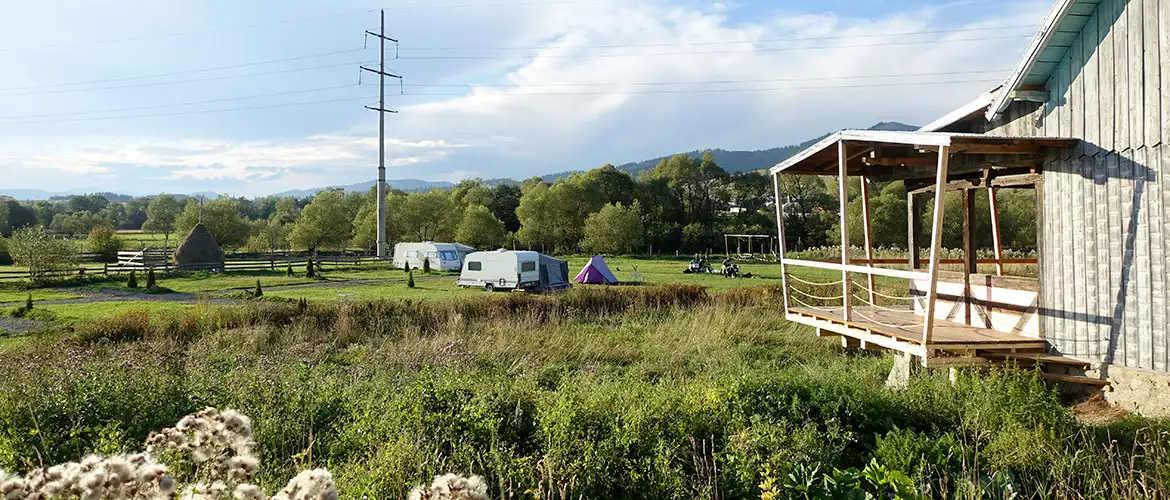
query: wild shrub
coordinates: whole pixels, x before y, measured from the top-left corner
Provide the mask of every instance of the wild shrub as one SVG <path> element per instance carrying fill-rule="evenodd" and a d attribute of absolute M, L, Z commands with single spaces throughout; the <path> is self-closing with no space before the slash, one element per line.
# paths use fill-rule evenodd
<path fill-rule="evenodd" d="M 263 292 L 261 286 L 260 280 L 258 279 L 257 278 L 256 285 L 256 286 L 252 294 L 252 298 L 260 298 L 263 296 Z"/>
<path fill-rule="evenodd" d="M 150 325 L 149 312 L 144 309 L 126 311 L 102 321 L 95 321 L 83 323 L 77 326 L 75 332 L 78 339 L 84 343 L 94 343 L 106 341 L 111 342 L 122 342 L 142 340 L 150 333 Z"/>
<path fill-rule="evenodd" d="M 153 266 L 147 269 L 147 274 L 145 288 L 148 290 L 153 290 L 158 289 L 156 279 L 155 272 Z"/>
<path fill-rule="evenodd" d="M 129 275 L 127 282 L 127 288 L 134 289 L 138 289 L 139 285 L 137 280 L 135 271 L 132 270 Z"/>

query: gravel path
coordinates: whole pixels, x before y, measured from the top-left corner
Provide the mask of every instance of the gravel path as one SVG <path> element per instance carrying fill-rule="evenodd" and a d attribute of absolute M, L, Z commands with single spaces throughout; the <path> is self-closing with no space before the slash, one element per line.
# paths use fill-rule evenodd
<path fill-rule="evenodd" d="M 37 330 L 47 325 L 45 322 L 16 318 L 0 317 L 0 332 L 11 333 L 22 333 Z"/>

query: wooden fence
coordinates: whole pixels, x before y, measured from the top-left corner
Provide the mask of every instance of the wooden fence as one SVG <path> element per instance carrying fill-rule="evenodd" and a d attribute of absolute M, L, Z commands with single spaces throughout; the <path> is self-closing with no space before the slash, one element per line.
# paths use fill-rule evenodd
<path fill-rule="evenodd" d="M 178 268 L 171 260 L 168 255 L 159 251 L 119 252 L 118 263 L 85 263 L 45 273 L 41 276 L 51 279 L 61 279 L 88 276 L 106 276 L 126 274 L 132 271 L 143 273 L 152 268 L 161 272 L 184 271 L 244 272 L 247 271 L 282 271 L 291 266 L 300 274 L 307 266 L 309 254 L 230 254 L 226 256 L 223 265 L 216 264 L 203 266 Z M 318 266 L 325 268 L 351 267 L 372 264 L 380 261 L 374 256 L 338 253 L 321 253 L 314 259 Z M 27 271 L 0 271 L 0 282 L 24 280 L 30 278 Z"/>

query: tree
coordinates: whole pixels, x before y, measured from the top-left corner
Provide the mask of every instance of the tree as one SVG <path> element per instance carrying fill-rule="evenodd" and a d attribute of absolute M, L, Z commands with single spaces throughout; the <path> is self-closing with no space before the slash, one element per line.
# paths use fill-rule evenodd
<path fill-rule="evenodd" d="M 584 240 L 581 245 L 590 252 L 600 254 L 628 254 L 641 247 L 644 236 L 643 226 L 639 207 L 637 203 L 629 206 L 618 203 L 604 205 L 599 212 L 589 216 L 584 223 Z"/>
<path fill-rule="evenodd" d="M 714 242 L 716 215 L 727 206 L 726 200 L 720 199 L 720 194 L 725 194 L 723 188 L 729 178 L 727 172 L 717 165 L 712 154 L 708 150 L 700 160 L 683 153 L 664 159 L 654 168 L 644 173 L 645 180 L 665 180 L 668 187 L 672 189 L 682 204 L 686 217 L 685 223 L 693 229 L 686 233 L 690 236 L 688 246 L 695 250 L 704 250 Z"/>
<path fill-rule="evenodd" d="M 116 235 L 116 230 L 113 225 L 107 222 L 103 222 L 93 227 L 89 232 L 86 242 L 86 247 L 89 252 L 99 253 L 104 261 L 116 261 L 118 252 L 122 249 L 122 241 Z"/>
<path fill-rule="evenodd" d="M 176 227 L 176 219 L 181 209 L 179 201 L 173 196 L 168 194 L 160 194 L 148 202 L 146 209 L 146 219 L 142 226 L 144 231 L 164 234 L 164 248 L 169 248 L 169 237 Z"/>
<path fill-rule="evenodd" d="M 506 184 L 502 183 L 495 186 L 491 189 L 491 196 L 486 206 L 491 210 L 493 215 L 503 223 L 506 231 L 513 232 L 519 230 L 520 224 L 516 211 L 522 194 L 520 186 L 512 184 Z"/>
<path fill-rule="evenodd" d="M 322 247 L 342 247 L 351 237 L 352 219 L 345 206 L 343 191 L 330 189 L 318 192 L 311 203 L 304 208 L 294 224 L 288 239 L 293 246 L 308 249 L 312 254 Z"/>
<path fill-rule="evenodd" d="M 7 236 L 11 234 L 12 229 L 9 224 L 8 217 L 9 212 L 7 203 L 0 203 L 0 236 Z"/>
<path fill-rule="evenodd" d="M 455 236 L 456 241 L 479 249 L 494 249 L 503 245 L 507 233 L 504 223 L 497 218 L 487 207 L 480 205 L 470 205 L 464 212 L 462 219 L 456 231 Z"/>
<path fill-rule="evenodd" d="M 87 233 L 100 224 L 104 223 L 109 224 L 107 220 L 96 214 L 86 211 L 71 213 L 59 213 L 55 215 L 52 222 L 49 227 L 53 231 L 67 234 L 70 236 Z"/>
<path fill-rule="evenodd" d="M 790 250 L 799 250 L 828 245 L 828 232 L 833 225 L 839 211 L 837 198 L 830 194 L 822 177 L 807 175 L 781 175 L 779 181 L 785 219 L 785 236 Z"/>
<path fill-rule="evenodd" d="M 570 252 L 575 251 L 582 238 L 582 230 L 585 219 L 604 205 L 597 184 L 578 174 L 558 181 L 549 188 L 536 183 L 523 194 L 516 213 L 522 225 L 517 237 L 528 244 L 542 247 L 551 246 L 557 251 Z"/>
<path fill-rule="evenodd" d="M 603 200 L 607 203 L 621 203 L 628 206 L 633 202 L 637 188 L 637 184 L 633 177 L 610 164 L 589 171 L 582 175 L 586 180 L 595 184 Z"/>
<path fill-rule="evenodd" d="M 103 196 L 96 194 L 88 195 L 73 196 L 69 198 L 67 205 L 70 212 L 78 212 L 85 211 L 93 213 L 97 213 L 109 205 L 109 201 Z"/>
<path fill-rule="evenodd" d="M 234 200 L 227 198 L 222 198 L 202 203 L 202 208 L 198 200 L 190 199 L 175 221 L 175 232 L 182 235 L 188 234 L 193 227 L 201 221 L 220 245 L 225 248 L 236 248 L 245 243 L 249 235 L 250 227 L 238 211 Z"/>
<path fill-rule="evenodd" d="M 454 205 L 444 192 L 436 189 L 425 193 L 413 193 L 402 199 L 401 205 L 390 211 L 389 218 L 392 227 L 397 227 L 397 232 L 401 238 L 417 241 L 437 241 L 450 240 L 453 236 L 454 230 L 458 220 Z"/>
<path fill-rule="evenodd" d="M 48 278 L 54 273 L 67 270 L 74 262 L 76 256 L 72 245 L 68 241 L 50 236 L 41 225 L 16 229 L 8 242 L 9 252 L 15 264 L 27 268 L 29 278 L 35 281 L 40 281 Z"/>

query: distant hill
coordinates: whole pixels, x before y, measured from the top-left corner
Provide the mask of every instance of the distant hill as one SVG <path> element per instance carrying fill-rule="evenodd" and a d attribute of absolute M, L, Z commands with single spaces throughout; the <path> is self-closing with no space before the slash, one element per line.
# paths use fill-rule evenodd
<path fill-rule="evenodd" d="M 377 182 L 372 180 L 355 184 L 287 191 L 270 195 L 277 197 L 305 197 L 312 196 L 325 189 L 341 189 L 347 192 L 364 192 L 372 189 Z M 415 179 L 386 180 L 390 188 L 409 192 L 430 190 L 435 188 L 444 189 L 455 187 L 453 183 L 442 181 L 428 181 Z"/>
<path fill-rule="evenodd" d="M 829 135 L 825 134 L 802 143 L 763 150 L 749 151 L 731 151 L 720 149 L 711 150 L 717 164 L 729 173 L 747 172 L 768 169 L 809 147 Z M 639 162 L 623 164 L 616 168 L 636 176 L 641 171 L 654 168 L 659 162 L 668 157 L 661 157 Z M 869 130 L 896 131 L 916 131 L 919 127 L 896 122 L 881 122 L 867 129 Z M 693 157 L 701 157 L 706 150 L 697 150 L 686 153 Z"/>
<path fill-rule="evenodd" d="M 730 173 L 736 173 L 754 171 L 767 169 L 796 154 L 828 136 L 825 134 L 802 143 L 763 150 L 749 151 L 731 151 L 720 149 L 714 149 L 710 150 L 719 166 Z M 617 166 L 618 169 L 635 176 L 642 171 L 654 168 L 659 162 L 669 157 L 659 157 L 642 161 L 628 163 Z M 916 131 L 919 127 L 898 122 L 880 122 L 868 128 L 868 130 L 895 131 Z M 550 182 L 567 176 L 574 172 L 562 172 L 541 176 L 544 180 Z M 698 158 L 707 150 L 695 150 L 685 154 Z"/>

